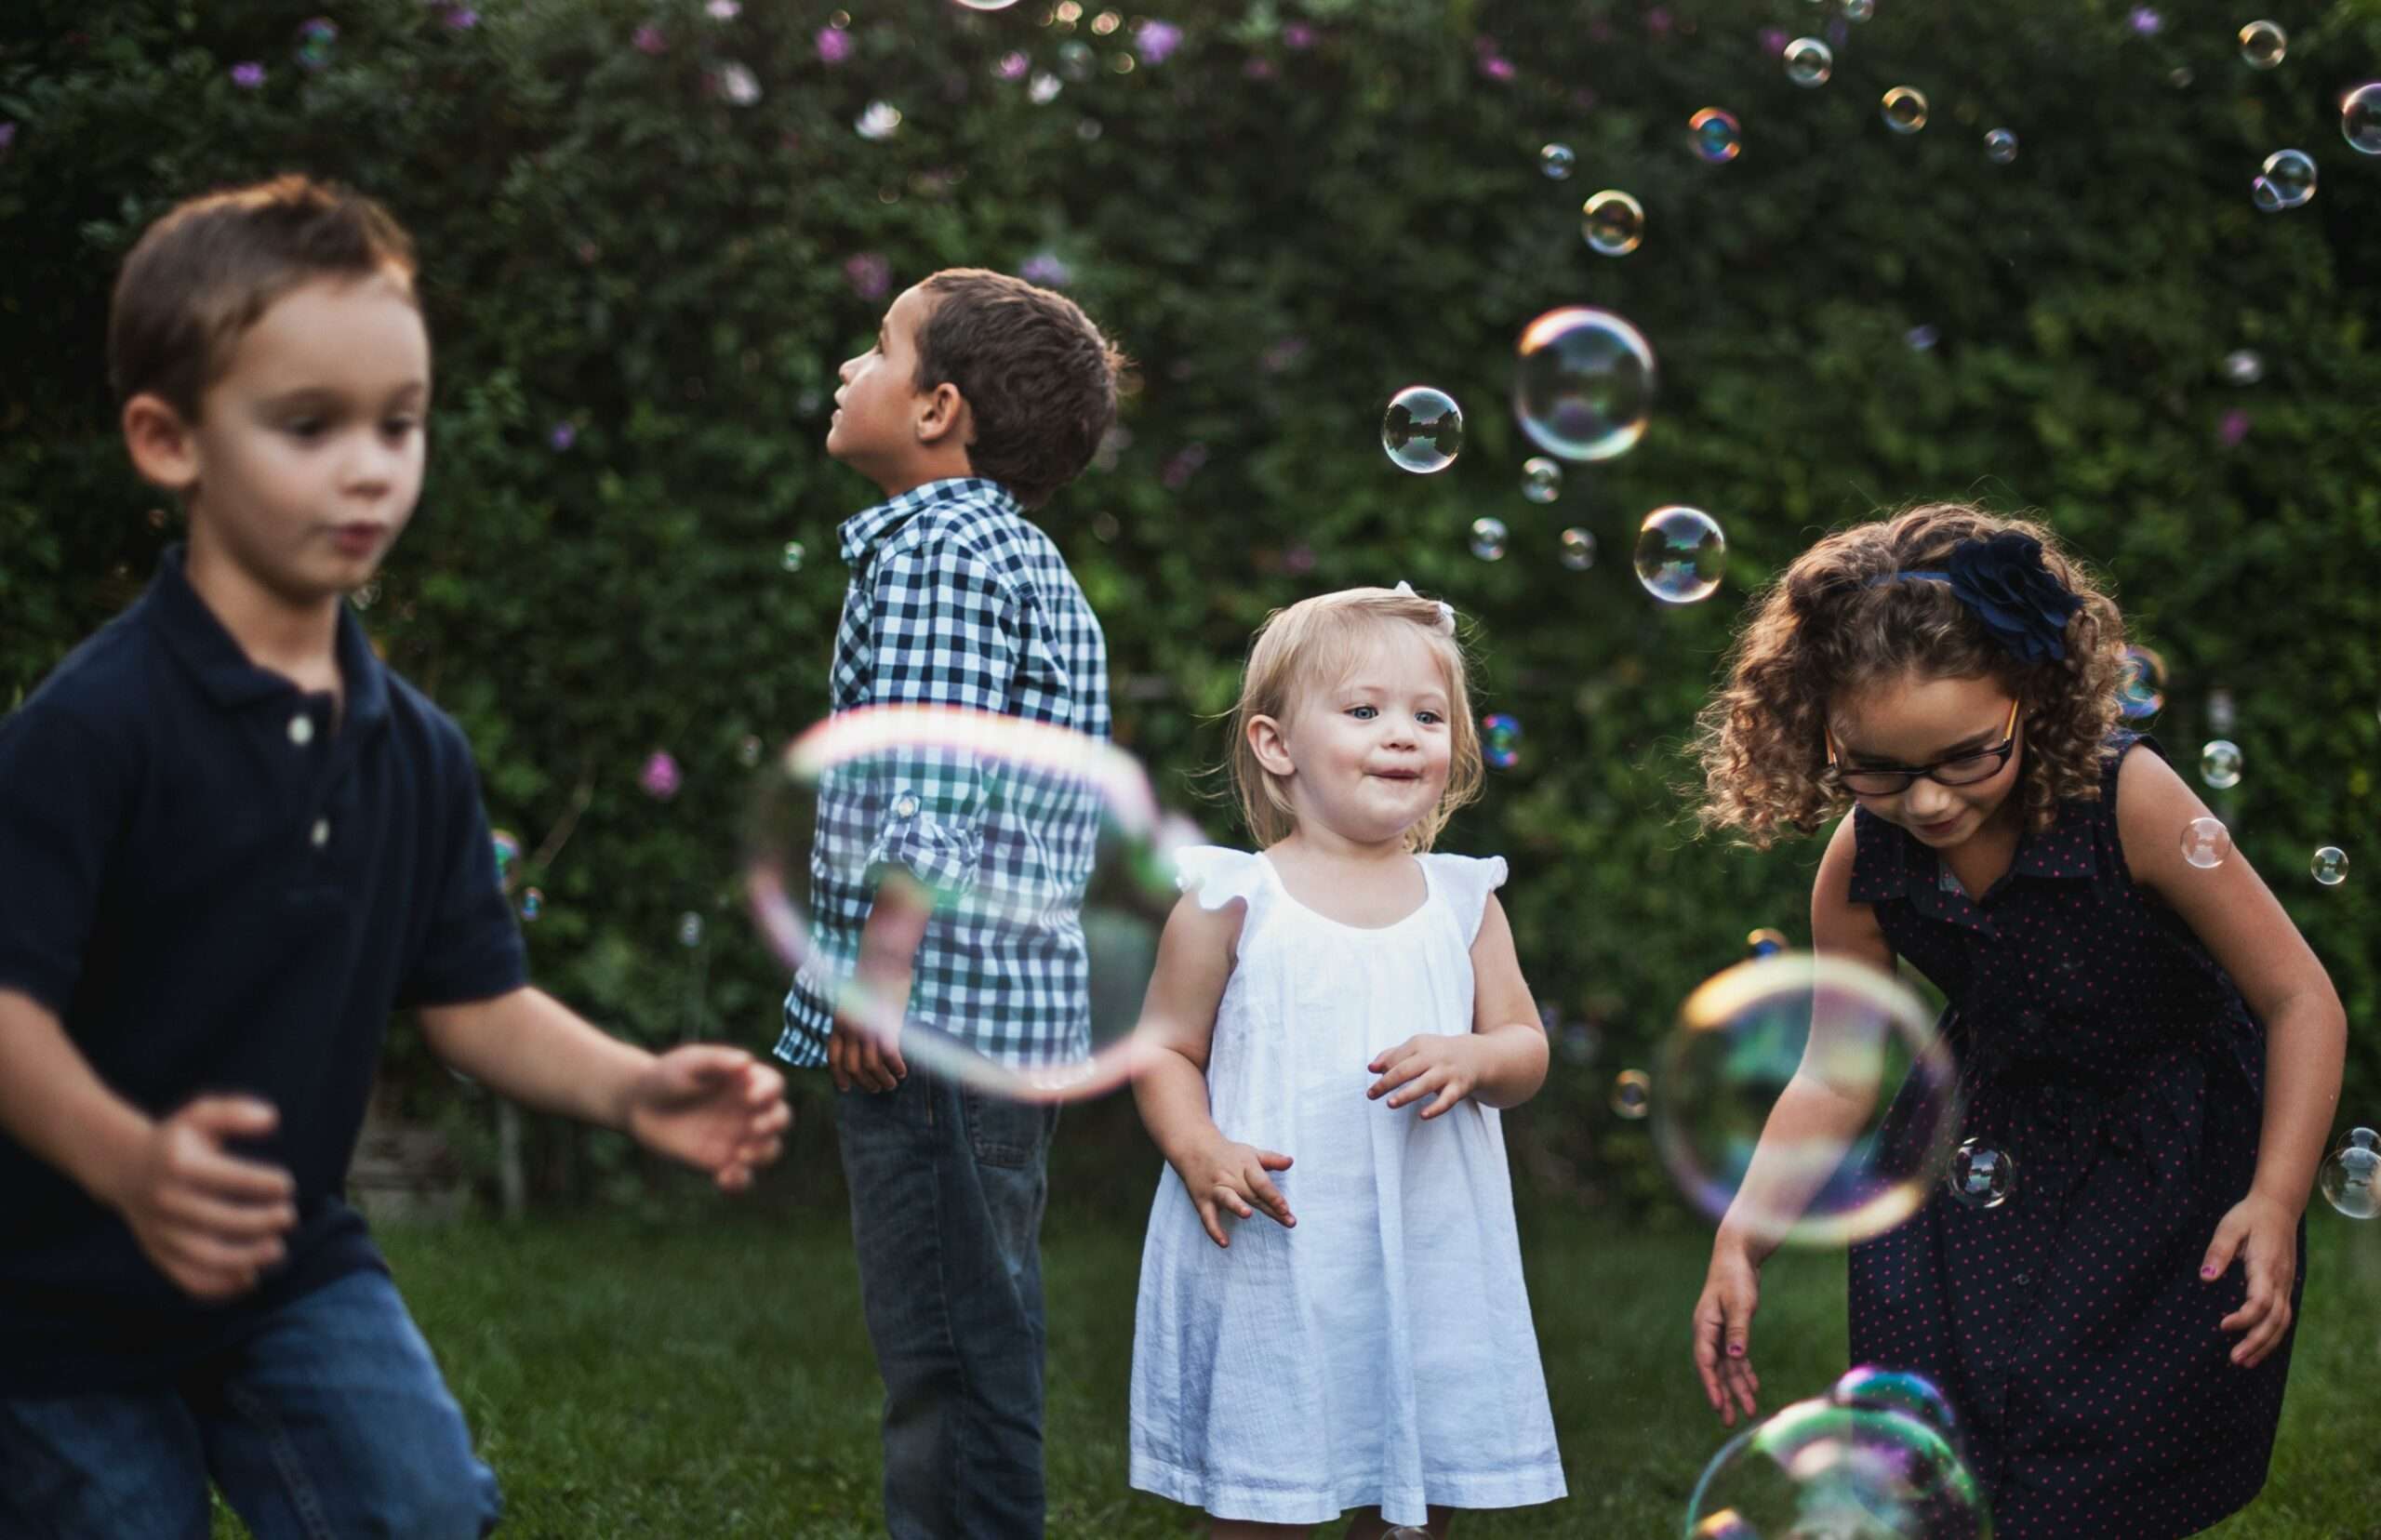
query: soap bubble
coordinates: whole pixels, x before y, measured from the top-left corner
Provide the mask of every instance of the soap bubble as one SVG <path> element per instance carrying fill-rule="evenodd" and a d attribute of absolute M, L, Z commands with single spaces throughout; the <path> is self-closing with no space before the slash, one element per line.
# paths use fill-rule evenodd
<path fill-rule="evenodd" d="M 2269 20 L 2256 20 L 2241 27 L 2238 36 L 2241 58 L 2254 69 L 2269 70 L 2280 64 L 2286 56 L 2288 40 L 2285 30 L 2278 23 Z"/>
<path fill-rule="evenodd" d="M 703 935 L 703 923 L 701 915 L 694 911 L 685 911 L 680 916 L 677 934 L 679 942 L 683 947 L 692 949 L 700 945 Z"/>
<path fill-rule="evenodd" d="M 1913 134 L 1923 128 L 1928 119 L 1929 104 L 1923 93 L 1911 86 L 1895 86 L 1885 92 L 1882 100 L 1881 112 L 1885 125 L 1895 132 L 1905 135 Z"/>
<path fill-rule="evenodd" d="M 2166 682 L 2166 669 L 2162 656 L 2147 646 L 2134 645 L 2125 647 L 2121 658 L 2118 695 L 2121 716 L 2128 721 L 2140 721 L 2162 710 Z"/>
<path fill-rule="evenodd" d="M 1506 713 L 1492 713 L 1483 717 L 1481 725 L 1482 752 L 1487 765 L 1496 769 L 1510 769 L 1518 763 L 1523 732 L 1522 724 L 1517 718 Z"/>
<path fill-rule="evenodd" d="M 1550 179 L 1558 180 L 1568 179 L 1576 165 L 1576 153 L 1569 145 L 1550 142 L 1542 147 L 1539 153 L 1539 163 L 1542 173 Z"/>
<path fill-rule="evenodd" d="M 1603 255 L 1616 257 L 1629 254 L 1641 245 L 1644 229 L 1644 210 L 1636 199 L 1626 192 L 1607 189 L 1595 193 L 1582 206 L 1582 236 L 1590 248 Z"/>
<path fill-rule="evenodd" d="M 1762 958 L 1789 949 L 1790 942 L 1784 933 L 1774 928 L 1763 927 L 1751 930 L 1747 936 L 1747 952 L 1749 959 Z"/>
<path fill-rule="evenodd" d="M 779 563 L 781 569 L 789 574 L 801 572 L 806 557 L 806 551 L 803 541 L 787 541 L 781 549 Z"/>
<path fill-rule="evenodd" d="M 1741 151 L 1741 130 L 1737 119 L 1726 111 L 1713 107 L 1707 107 L 1696 113 L 1689 120 L 1690 141 L 1697 154 L 1706 161 L 1716 164 L 1734 160 Z"/>
<path fill-rule="evenodd" d="M 1787 75 L 1793 84 L 1805 87 L 1815 87 L 1826 83 L 1831 75 L 1833 61 L 1831 49 L 1821 40 L 1808 36 L 1794 39 L 1786 46 L 1782 56 Z"/>
<path fill-rule="evenodd" d="M 957 0 L 958 4 L 970 10 L 988 13 L 1006 9 L 1016 4 L 1018 0 Z"/>
<path fill-rule="evenodd" d="M 1627 1069 L 1616 1075 L 1608 1098 L 1612 1110 L 1620 1117 L 1632 1121 L 1644 1118 L 1650 1110 L 1652 1085 L 1651 1078 L 1642 1070 Z"/>
<path fill-rule="evenodd" d="M 1503 558 L 1508 549 L 1509 530 L 1501 520 L 1484 516 L 1474 520 L 1470 527 L 1470 549 L 1474 556 L 1484 561 L 1497 561 Z"/>
<path fill-rule="evenodd" d="M 1635 551 L 1635 568 L 1641 584 L 1655 597 L 1671 604 L 1698 602 L 1715 591 L 1724 573 L 1725 540 L 1720 526 L 1709 514 L 1692 508 L 1674 505 L 1654 510 L 1643 522 Z"/>
<path fill-rule="evenodd" d="M 1930 1380 L 1913 1371 L 1886 1369 L 1873 1366 L 1857 1366 L 1837 1378 L 1826 1397 L 1833 1404 L 1897 1413 L 1922 1422 L 1956 1443 L 1960 1436 L 1959 1420 L 1949 1398 Z"/>
<path fill-rule="evenodd" d="M 2315 161 L 2307 153 L 2295 149 L 2284 149 L 2271 153 L 2262 165 L 2262 174 L 2252 182 L 2255 200 L 2259 207 L 2268 212 L 2300 206 L 2308 202 L 2316 192 L 2318 176 Z"/>
<path fill-rule="evenodd" d="M 1532 503 L 1546 504 L 1557 500 L 1562 490 L 1563 473 L 1559 462 L 1545 457 L 1531 457 L 1523 466 L 1522 493 Z"/>
<path fill-rule="evenodd" d="M 1988 158 L 1996 164 L 2004 165 L 2010 164 L 2017 157 L 2019 146 L 2017 137 L 2012 130 L 2003 127 L 1990 130 L 1985 135 L 1984 145 Z"/>
<path fill-rule="evenodd" d="M 330 19 L 318 17 L 302 22 L 298 29 L 298 42 L 294 50 L 296 61 L 303 70 L 319 71 L 331 63 L 339 28 Z"/>
<path fill-rule="evenodd" d="M 2181 843 L 2182 853 L 2188 864 L 2202 870 L 2211 870 L 2220 865 L 2230 854 L 2232 843 L 2228 831 L 2219 819 L 2203 816 L 2189 820 L 2185 827 Z"/>
<path fill-rule="evenodd" d="M 1381 442 L 1389 456 L 1400 468 L 1417 473 L 1436 472 L 1453 462 L 1462 448 L 1464 424 L 1460 408 L 1450 395 L 1427 385 L 1413 385 L 1397 392 L 1390 404 L 1382 422 Z"/>
<path fill-rule="evenodd" d="M 746 891 L 758 929 L 789 968 L 810 1010 L 884 1044 L 896 1042 L 908 1065 L 989 1095 L 1044 1104 L 1097 1095 L 1124 1084 L 1144 1059 L 1151 1038 L 1138 1025 L 1160 932 L 1179 896 L 1175 853 L 1199 839 L 1195 828 L 1162 811 L 1146 771 L 1121 748 L 1055 725 L 944 706 L 883 705 L 838 713 L 800 735 L 759 772 L 744 838 Z M 860 920 L 881 897 L 877 879 L 887 862 L 909 873 L 935 954 L 969 960 L 1031 946 L 1075 1006 L 1070 1032 L 1039 1057 L 992 1056 L 958 1033 L 968 1006 L 923 971 L 905 1019 L 899 1004 L 852 982 Z M 1079 931 L 1088 962 L 1076 965 L 1064 946 Z M 1016 830 L 1032 830 L 1031 849 Z"/>
<path fill-rule="evenodd" d="M 1945 1180 L 1952 1196 L 1967 1207 L 1985 1209 L 1998 1208 L 2014 1192 L 2016 1183 L 2015 1162 L 2008 1154 L 1973 1138 L 1963 1141 L 1953 1153 Z"/>
<path fill-rule="evenodd" d="M 2228 790 L 2237 785 L 2241 777 L 2242 756 L 2238 747 L 2228 740 L 2218 738 L 2207 742 L 2203 747 L 2200 763 L 2201 775 L 2204 784 L 2215 790 Z"/>
<path fill-rule="evenodd" d="M 1565 568 L 1572 571 L 1585 571 L 1592 566 L 1596 556 L 1596 541 L 1591 532 L 1574 525 L 1562 531 L 1559 538 L 1560 561 Z"/>
<path fill-rule="evenodd" d="M 2326 1160 L 2320 1171 L 2319 1185 L 2327 1201 L 2338 1212 L 2350 1218 L 2366 1219 L 2381 1216 L 2381 1135 L 2369 1128 L 2360 1127 L 2352 1130 L 2342 1146 Z"/>
<path fill-rule="evenodd" d="M 1063 91 L 1063 84 L 1056 73 L 1045 71 L 1033 73 L 1029 82 L 1028 90 L 1029 100 L 1037 105 L 1045 105 L 1057 99 Z"/>
<path fill-rule="evenodd" d="M 1922 1208 L 1944 1164 L 1958 1117 L 1957 1066 L 1924 1003 L 1895 976 L 1845 956 L 1783 950 L 1736 964 L 1707 980 L 1687 1000 L 1655 1067 L 1655 1135 L 1664 1163 L 1684 1197 L 1706 1215 L 1771 1241 L 1835 1247 L 1879 1235 Z M 1789 1091 L 1799 1103 L 1791 1113 L 1772 1117 Z"/>
<path fill-rule="evenodd" d="M 520 918 L 525 923 L 534 923 L 540 918 L 544 908 L 545 896 L 539 888 L 533 886 L 522 892 L 519 904 Z"/>
<path fill-rule="evenodd" d="M 1691 1540 L 1987 1540 L 1992 1531 L 1984 1492 L 1946 1435 L 1921 1419 L 1894 1410 L 1813 1400 L 1790 1403 L 1728 1441 L 1706 1467 L 1690 1499 L 1686 1525 Z"/>
<path fill-rule="evenodd" d="M 2344 881 L 2349 862 L 2344 852 L 2338 846 L 2325 845 L 2316 851 L 2310 860 L 2310 872 L 2316 881 L 2325 886 L 2336 886 Z"/>
<path fill-rule="evenodd" d="M 2253 350 L 2241 349 L 2228 353 L 2223 361 L 2223 374 L 2228 382 L 2239 386 L 2254 385 L 2262 379 L 2263 366 L 2261 356 Z"/>
<path fill-rule="evenodd" d="M 903 113 L 891 104 L 880 100 L 869 103 L 855 123 L 855 130 L 860 137 L 872 142 L 883 142 L 894 137 L 903 121 Z"/>
<path fill-rule="evenodd" d="M 1843 0 L 1842 8 L 1844 19 L 1853 23 L 1865 23 L 1874 16 L 1874 0 Z"/>
<path fill-rule="evenodd" d="M 517 836 L 501 828 L 491 830 L 491 838 L 499 890 L 510 892 L 517 880 L 522 847 Z"/>
<path fill-rule="evenodd" d="M 1930 352 L 1940 339 L 1940 329 L 1930 324 L 1922 324 L 1909 328 L 1905 334 L 1905 344 L 1915 352 Z"/>
<path fill-rule="evenodd" d="M 2352 149 L 2362 154 L 2381 155 L 2381 81 L 2358 86 L 2344 97 L 2342 102 L 2342 132 Z"/>
<path fill-rule="evenodd" d="M 1552 455 L 1573 461 L 1598 461 L 1616 457 L 1633 447 L 1646 430 L 1656 382 L 1656 360 L 1647 340 L 1632 325 L 1612 312 L 1589 307 L 1567 307 L 1545 312 L 1531 322 L 1519 338 L 1513 394 L 1516 415 L 1527 437 Z"/>

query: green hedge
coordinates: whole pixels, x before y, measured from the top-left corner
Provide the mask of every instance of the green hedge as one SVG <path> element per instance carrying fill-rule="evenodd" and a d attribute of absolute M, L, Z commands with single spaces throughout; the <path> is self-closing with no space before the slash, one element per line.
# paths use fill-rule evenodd
<path fill-rule="evenodd" d="M 495 817 L 535 845 L 576 811 L 530 944 L 540 980 L 626 1033 L 769 1041 L 782 980 L 734 905 L 744 738 L 781 737 L 817 716 L 842 581 L 832 531 L 871 491 L 818 449 L 835 363 L 864 345 L 882 303 L 857 291 L 871 253 L 897 287 L 945 264 L 1051 267 L 1143 365 L 1112 454 L 1047 515 L 1111 631 L 1122 737 L 1191 805 L 1250 631 L 1270 608 L 1321 588 L 1403 578 L 1450 596 L 1474 628 L 1491 707 L 1522 718 L 1525 750 L 1447 845 L 1513 857 L 1510 908 L 1539 997 L 1603 1033 L 1521 1122 L 1532 1180 L 1590 1200 L 1652 1190 L 1641 1132 L 1606 1112 L 1601 1089 L 1658 1037 L 1682 994 L 1766 923 L 1801 937 L 1815 843 L 1760 857 L 1693 841 L 1678 820 L 1679 749 L 1745 594 L 1821 530 L 1909 498 L 1968 495 L 2040 510 L 2116 583 L 2131 622 L 2174 668 L 2162 736 L 2188 763 L 2214 688 L 2231 692 L 2249 774 L 2215 803 L 2333 970 L 2358 1029 L 2344 1119 L 2381 1118 L 2374 764 L 2381 739 L 2381 365 L 2370 338 L 2381 166 L 2341 142 L 2336 93 L 2381 72 L 2381 13 L 2371 2 L 2274 10 L 2294 34 L 2283 66 L 2257 73 L 2234 57 L 2232 7 L 2172 4 L 2153 34 L 2097 0 L 1949 7 L 1891 0 L 1842 36 L 1825 87 L 1792 86 L 1762 29 L 1825 26 L 1803 3 L 1557 7 L 1350 0 L 1184 6 L 1170 55 L 1150 33 L 1043 23 L 1043 0 L 981 16 L 939 0 L 885 0 L 831 29 L 826 7 L 752 0 L 723 20 L 696 0 L 527 0 L 78 5 L 21 0 L 0 25 L 0 703 L 11 702 L 138 589 L 164 540 L 113 432 L 100 350 L 109 282 L 132 234 L 181 195 L 291 167 L 347 179 L 390 202 L 420 241 L 440 378 L 429 485 L 366 622 L 472 735 Z M 1630 315 L 1661 354 L 1658 415 L 1632 454 L 1571 472 L 1559 503 L 1524 502 L 1507 389 L 1520 324 L 1571 301 Z M 1683 610 L 1650 603 L 1625 561 L 1638 517 L 1673 500 L 1711 510 L 1731 539 L 1722 594 Z M 1403 475 L 1376 444 L 1386 397 L 1423 379 L 1469 407 L 1469 445 L 1443 475 Z M 1649 214 L 1643 247 L 1611 260 L 1581 245 L 1577 205 L 1600 186 L 1632 190 Z M 2248 179 L 2281 145 L 2312 151 L 2324 179 L 2308 207 L 2257 214 Z M 1742 119 L 1741 158 L 1700 163 L 1683 125 L 1707 103 Z M 1897 82 L 1932 98 L 1923 133 L 1887 133 L 1876 103 Z M 656 749 L 679 760 L 686 786 L 666 804 L 638 791 L 637 767 Z M 339 34 L 318 70 L 292 53 L 312 7 L 329 5 Z M 1580 574 L 1550 559 L 1565 524 L 1593 530 L 1605 559 Z M 1490 564 L 1466 550 L 1475 516 L 1511 525 L 1512 554 Z M 2336 890 L 2308 880 L 2308 854 L 2330 841 L 2357 864 Z M 1000 68 L 1012 50 L 1061 86 L 1046 104 Z M 2239 346 L 2263 354 L 2261 383 L 2228 384 L 2218 360 Z M 1121 1104 L 1091 1112 L 1085 1148 L 1130 1135 Z M 2005 124 L 2022 139 L 2014 165 L 1989 163 L 1980 136 Z M 854 132 L 876 100 L 905 114 L 887 139 Z M 1576 148 L 1568 181 L 1540 175 L 1546 140 Z M 760 88 L 744 105 L 721 82 L 733 64 Z M 708 919 L 699 948 L 677 944 L 685 910 Z"/>

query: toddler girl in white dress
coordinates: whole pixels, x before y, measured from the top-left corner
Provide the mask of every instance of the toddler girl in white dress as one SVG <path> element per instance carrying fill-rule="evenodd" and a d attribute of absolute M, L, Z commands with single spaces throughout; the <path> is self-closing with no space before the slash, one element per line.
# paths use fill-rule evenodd
<path fill-rule="evenodd" d="M 1497 1109 L 1527 1099 L 1544 1080 L 1548 1046 L 1498 900 L 1505 862 L 1427 853 L 1453 810 L 1478 793 L 1482 755 L 1451 610 L 1400 585 L 1321 595 L 1275 614 L 1258 634 L 1235 713 L 1230 772 L 1261 855 L 1203 845 L 1181 854 L 1185 896 L 1165 928 L 1143 1023 L 1158 1046 L 1134 1085 L 1140 1112 L 1165 1159 L 1139 1276 L 1131 1394 L 1131 1484 L 1207 1510 L 1215 1537 L 1298 1534 L 1355 1508 L 1348 1535 L 1372 1538 L 1394 1524 L 1446 1534 L 1452 1510 L 1542 1504 L 1565 1492 L 1523 1277 Z"/>

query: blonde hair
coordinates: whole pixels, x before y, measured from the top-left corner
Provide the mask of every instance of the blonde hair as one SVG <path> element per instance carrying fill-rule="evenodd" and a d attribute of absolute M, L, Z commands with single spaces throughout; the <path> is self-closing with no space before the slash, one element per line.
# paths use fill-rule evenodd
<path fill-rule="evenodd" d="M 1435 808 L 1405 831 L 1404 842 L 1411 850 L 1427 852 L 1454 814 L 1479 795 L 1484 773 L 1478 724 L 1470 710 L 1467 658 L 1453 631 L 1452 612 L 1438 601 L 1404 591 L 1367 586 L 1312 597 L 1270 614 L 1256 634 L 1238 700 L 1229 716 L 1232 736 L 1225 769 L 1245 824 L 1259 848 L 1270 847 L 1296 830 L 1296 816 L 1283 781 L 1260 763 L 1249 741 L 1248 724 L 1260 715 L 1286 724 L 1304 691 L 1348 677 L 1373 641 L 1390 626 L 1411 625 L 1423 636 L 1445 677 L 1453 747 L 1448 779 Z"/>
<path fill-rule="evenodd" d="M 1808 833 L 1852 803 L 1828 772 L 1823 730 L 1835 694 L 1910 672 L 1931 677 L 1992 677 L 2021 700 L 2024 737 L 2021 796 L 2032 828 L 2047 829 L 2063 800 L 2097 800 L 2104 742 L 2117 722 L 2124 631 L 2120 610 L 2082 564 L 2063 551 L 2048 526 L 2030 518 L 1997 516 L 1969 503 L 1925 503 L 1831 534 L 1806 551 L 1753 598 L 1725 662 L 1726 682 L 1699 713 L 1694 747 L 1704 775 L 1695 816 L 1704 830 L 1732 829 L 1764 850 L 1788 829 Z M 2043 564 L 2082 604 L 2064 627 L 2064 658 L 2023 663 L 1996 643 L 1976 615 L 1941 582 L 1885 580 L 1895 572 L 1940 569 L 1954 546 L 2008 531 L 2040 541 Z"/>

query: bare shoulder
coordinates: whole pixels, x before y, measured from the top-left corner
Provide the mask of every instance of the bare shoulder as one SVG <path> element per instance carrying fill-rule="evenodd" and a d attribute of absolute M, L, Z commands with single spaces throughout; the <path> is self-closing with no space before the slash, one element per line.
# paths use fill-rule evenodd
<path fill-rule="evenodd" d="M 2116 776 L 2116 821 L 2126 864 L 2136 881 L 2157 892 L 2174 882 L 2183 864 L 2183 832 L 2191 820 L 2207 815 L 2207 808 L 2180 775 L 2157 752 L 2143 749 L 2124 753 Z"/>

